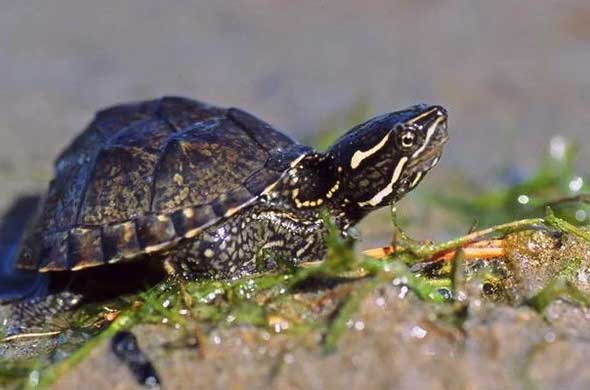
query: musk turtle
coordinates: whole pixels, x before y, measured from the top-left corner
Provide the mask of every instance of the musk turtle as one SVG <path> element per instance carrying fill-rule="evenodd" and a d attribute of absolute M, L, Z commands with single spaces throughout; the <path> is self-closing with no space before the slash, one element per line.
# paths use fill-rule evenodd
<path fill-rule="evenodd" d="M 71 290 L 78 279 L 80 287 L 71 302 L 76 304 L 94 285 L 98 279 L 122 277 L 126 286 L 155 267 L 188 279 L 200 277 L 235 277 L 253 272 L 262 264 L 273 266 L 273 258 L 281 257 L 293 262 L 322 259 L 326 250 L 324 239 L 326 232 L 321 210 L 327 210 L 343 234 L 373 209 L 395 202 L 415 187 L 438 161 L 447 138 L 447 113 L 441 106 L 417 105 L 404 110 L 378 116 L 349 130 L 323 154 L 294 141 L 255 116 L 236 108 L 225 109 L 181 97 L 165 97 L 155 100 L 114 106 L 99 112 L 87 128 L 64 150 L 55 163 L 55 174 L 39 213 L 26 234 L 15 262 L 21 272 L 49 277 Z M 31 312 L 31 300 L 39 307 L 56 307 L 51 290 L 48 296 L 29 299 L 20 313 Z"/>

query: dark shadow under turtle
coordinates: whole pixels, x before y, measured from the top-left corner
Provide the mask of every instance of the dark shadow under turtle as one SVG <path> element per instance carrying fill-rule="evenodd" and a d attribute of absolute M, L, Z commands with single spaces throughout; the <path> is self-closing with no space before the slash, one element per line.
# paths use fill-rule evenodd
<path fill-rule="evenodd" d="M 42 198 L 38 195 L 27 195 L 17 198 L 0 219 L 0 301 L 13 301 L 31 297 L 47 295 L 48 289 L 48 275 L 37 273 L 33 273 L 21 270 L 16 267 L 15 263 L 17 259 L 19 244 L 24 234 L 27 225 L 33 217 Z"/>

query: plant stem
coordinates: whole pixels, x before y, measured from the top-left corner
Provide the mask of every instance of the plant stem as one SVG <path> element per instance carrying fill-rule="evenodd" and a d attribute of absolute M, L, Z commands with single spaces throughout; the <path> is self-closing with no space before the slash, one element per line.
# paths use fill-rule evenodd
<path fill-rule="evenodd" d="M 493 234 L 507 234 L 544 225 L 545 220 L 542 218 L 529 218 L 498 225 L 471 233 L 439 244 L 429 244 L 404 248 L 405 251 L 409 252 L 417 257 L 416 262 L 418 262 L 425 258 L 429 258 L 438 253 L 461 247 L 469 243 Z"/>
<path fill-rule="evenodd" d="M 572 234 L 590 243 L 590 232 L 579 228 L 562 219 L 555 216 L 552 210 L 548 206 L 546 214 L 545 220 L 547 224 L 552 226 L 564 232 Z"/>

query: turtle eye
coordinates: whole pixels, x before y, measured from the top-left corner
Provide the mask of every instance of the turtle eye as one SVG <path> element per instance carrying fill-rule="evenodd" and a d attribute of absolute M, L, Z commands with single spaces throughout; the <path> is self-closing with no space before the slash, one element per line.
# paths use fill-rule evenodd
<path fill-rule="evenodd" d="M 413 146 L 415 142 L 416 139 L 416 135 L 411 131 L 407 130 L 402 132 L 399 136 L 400 145 L 404 148 L 409 148 Z"/>

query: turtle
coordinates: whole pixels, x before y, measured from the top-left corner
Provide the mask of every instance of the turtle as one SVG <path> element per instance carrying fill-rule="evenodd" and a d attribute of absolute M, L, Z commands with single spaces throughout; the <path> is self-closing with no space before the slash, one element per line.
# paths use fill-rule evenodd
<path fill-rule="evenodd" d="M 151 100 L 116 105 L 98 112 L 87 127 L 56 159 L 53 178 L 38 212 L 24 235 L 14 264 L 19 274 L 49 281 L 37 289 L 27 289 L 28 296 L 21 297 L 16 313 L 19 319 L 38 317 L 73 307 L 90 295 L 107 291 L 99 282 L 106 279 L 111 285 L 130 286 L 154 273 L 156 281 L 171 274 L 187 280 L 202 278 L 237 278 L 264 269 L 276 268 L 279 258 L 295 264 L 323 258 L 326 252 L 326 213 L 344 237 L 348 237 L 351 228 L 371 211 L 396 202 L 421 182 L 427 172 L 437 164 L 447 139 L 447 112 L 442 106 L 422 104 L 377 116 L 348 130 L 324 152 L 319 152 L 294 140 L 257 117 L 239 108 L 223 108 L 188 98 L 168 96 Z"/>

